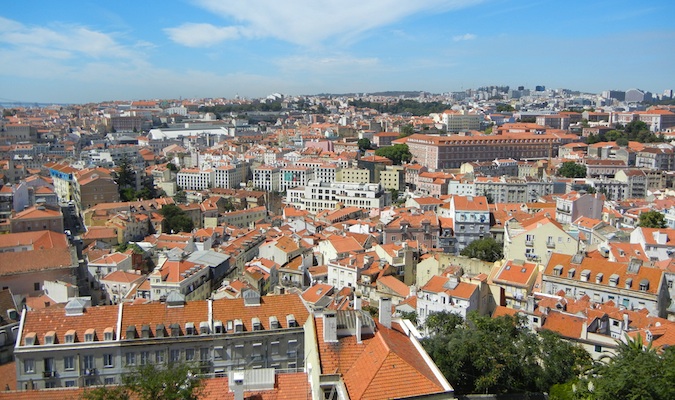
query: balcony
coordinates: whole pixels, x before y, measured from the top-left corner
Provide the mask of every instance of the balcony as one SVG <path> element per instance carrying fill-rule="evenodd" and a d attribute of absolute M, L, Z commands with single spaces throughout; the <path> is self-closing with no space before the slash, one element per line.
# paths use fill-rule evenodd
<path fill-rule="evenodd" d="M 529 247 L 533 247 L 534 245 L 534 241 L 532 240 L 526 240 L 525 243 L 526 246 Z"/>
<path fill-rule="evenodd" d="M 51 378 L 56 377 L 57 374 L 56 371 L 43 371 L 43 377 L 46 378 Z"/>
<path fill-rule="evenodd" d="M 546 246 L 550 249 L 554 249 L 556 247 L 555 243 L 551 241 L 547 241 Z"/>

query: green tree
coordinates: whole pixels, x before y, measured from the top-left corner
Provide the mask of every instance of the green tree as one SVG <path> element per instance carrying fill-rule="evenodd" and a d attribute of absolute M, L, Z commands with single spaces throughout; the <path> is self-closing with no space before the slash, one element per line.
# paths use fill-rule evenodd
<path fill-rule="evenodd" d="M 204 395 L 203 379 L 192 372 L 198 368 L 188 364 L 171 363 L 167 365 L 146 364 L 138 367 L 131 372 L 123 376 L 121 386 L 105 386 L 85 391 L 81 397 L 85 400 L 100 400 L 127 399 L 132 398 L 142 400 L 195 400 Z"/>
<path fill-rule="evenodd" d="M 392 146 L 382 147 L 376 150 L 375 153 L 378 156 L 386 157 L 392 161 L 396 165 L 401 165 L 402 162 L 407 162 L 412 159 L 412 155 L 409 150 L 408 146 L 405 144 L 396 144 Z"/>
<path fill-rule="evenodd" d="M 362 138 L 357 141 L 357 144 L 359 148 L 359 150 L 364 151 L 370 149 L 371 149 L 372 145 L 370 139 L 366 138 Z"/>
<path fill-rule="evenodd" d="M 428 315 L 425 321 L 425 326 L 431 335 L 450 335 L 458 328 L 462 327 L 464 323 L 464 318 L 458 314 L 445 311 L 435 312 Z"/>
<path fill-rule="evenodd" d="M 182 204 L 187 203 L 187 194 L 182 190 L 178 190 L 174 197 L 174 201 L 177 203 Z"/>
<path fill-rule="evenodd" d="M 450 322 L 439 321 L 437 325 L 452 327 L 445 333 L 437 333 L 422 341 L 424 347 L 458 394 L 477 393 L 521 393 L 549 391 L 552 385 L 563 383 L 572 379 L 587 368 L 590 362 L 590 357 L 582 348 L 564 341 L 556 334 L 549 332 L 540 336 L 526 328 L 524 317 L 506 315 L 496 318 L 481 316 L 474 312 L 467 314 L 467 319 L 462 325 L 456 326 L 456 318 L 449 314 L 438 314 L 439 320 L 443 317 L 451 318 Z"/>
<path fill-rule="evenodd" d="M 203 391 L 202 379 L 197 376 L 193 373 L 193 366 L 186 364 L 173 363 L 165 366 L 161 366 L 153 364 L 146 364 L 138 367 L 136 371 L 123 377 L 123 381 L 125 386 L 142 400 L 153 400 L 157 399 L 168 400 L 197 400 Z"/>
<path fill-rule="evenodd" d="M 664 214 L 657 211 L 652 210 L 650 211 L 644 212 L 640 214 L 638 226 L 648 228 L 666 228 L 666 222 Z"/>
<path fill-rule="evenodd" d="M 630 339 L 625 343 L 620 341 L 615 355 L 605 359 L 594 367 L 587 376 L 576 384 L 577 398 L 592 398 L 602 400 L 629 399 L 650 399 L 663 400 L 675 398 L 675 348 L 669 347 L 660 352 L 643 342 L 642 338 L 639 334 L 635 339 Z"/>
<path fill-rule="evenodd" d="M 166 164 L 167 169 L 168 169 L 173 172 L 177 172 L 178 170 L 177 166 L 174 164 L 170 162 Z"/>
<path fill-rule="evenodd" d="M 165 229 L 169 232 L 191 232 L 194 227 L 194 224 L 191 218 L 179 207 L 175 205 L 164 205 L 160 211 L 160 213 L 164 218 Z"/>
<path fill-rule="evenodd" d="M 398 137 L 399 138 L 401 138 L 409 136 L 413 134 L 414 134 L 414 128 L 412 124 L 406 124 L 400 128 L 400 133 Z"/>
<path fill-rule="evenodd" d="M 482 260 L 488 262 L 494 262 L 503 259 L 503 244 L 498 242 L 493 237 L 486 237 L 486 238 L 475 240 L 463 249 L 460 253 L 461 255 Z"/>
<path fill-rule="evenodd" d="M 91 389 L 85 390 L 80 399 L 87 400 L 126 400 L 130 399 L 130 395 L 129 390 L 126 386 L 104 386 Z"/>
<path fill-rule="evenodd" d="M 402 319 L 406 319 L 412 322 L 414 324 L 413 325 L 417 326 L 418 322 L 418 317 L 416 312 L 414 311 L 410 311 L 412 312 L 402 312 L 400 316 Z"/>
<path fill-rule="evenodd" d="M 572 161 L 568 162 L 564 162 L 558 170 L 558 175 L 569 178 L 581 178 L 586 177 L 586 166 L 577 163 L 575 162 Z"/>

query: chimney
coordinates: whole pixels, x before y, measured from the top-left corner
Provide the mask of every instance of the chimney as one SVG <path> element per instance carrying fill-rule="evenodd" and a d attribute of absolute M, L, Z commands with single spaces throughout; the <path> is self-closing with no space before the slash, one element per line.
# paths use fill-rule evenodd
<path fill-rule="evenodd" d="M 323 315 L 323 338 L 326 343 L 334 342 L 338 342 L 337 333 L 337 319 L 335 311 L 326 311 Z"/>
<path fill-rule="evenodd" d="M 355 293 L 354 304 L 354 310 L 358 311 L 361 310 L 362 306 L 362 295 L 360 291 L 356 291 Z"/>
<path fill-rule="evenodd" d="M 362 343 L 362 326 L 361 317 L 359 312 L 357 312 L 356 315 L 356 323 L 355 321 L 356 329 L 356 333 L 355 333 L 357 345 Z"/>
<path fill-rule="evenodd" d="M 629 315 L 626 313 L 624 313 L 623 316 L 623 325 L 622 329 L 625 331 L 628 331 L 629 327 Z"/>
<path fill-rule="evenodd" d="M 240 371 L 233 371 L 230 375 L 231 381 L 229 386 L 231 391 L 234 392 L 234 400 L 244 400 L 244 373 Z"/>
<path fill-rule="evenodd" d="M 379 323 L 387 328 L 391 328 L 391 299 L 384 297 L 379 299 Z"/>

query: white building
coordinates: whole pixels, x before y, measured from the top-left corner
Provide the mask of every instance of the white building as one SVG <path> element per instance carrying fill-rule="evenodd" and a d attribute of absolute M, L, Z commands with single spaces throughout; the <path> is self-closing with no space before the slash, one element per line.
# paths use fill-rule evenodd
<path fill-rule="evenodd" d="M 177 174 L 177 185 L 183 189 L 188 190 L 202 190 L 214 187 L 214 179 L 215 175 L 214 170 L 208 169 L 209 170 L 189 169 L 182 169 Z"/>
<path fill-rule="evenodd" d="M 264 191 L 280 191 L 280 168 L 264 165 L 253 169 L 253 185 L 254 187 Z"/>
<path fill-rule="evenodd" d="M 327 209 L 337 209 L 339 205 L 347 207 L 351 206 L 369 210 L 376 209 L 380 209 L 391 204 L 391 196 L 390 192 L 384 190 L 379 183 L 369 183 L 365 184 L 340 182 L 323 182 L 312 180 L 304 187 L 293 189 L 287 191 L 286 203 L 290 204 L 300 209 L 315 213 Z"/>

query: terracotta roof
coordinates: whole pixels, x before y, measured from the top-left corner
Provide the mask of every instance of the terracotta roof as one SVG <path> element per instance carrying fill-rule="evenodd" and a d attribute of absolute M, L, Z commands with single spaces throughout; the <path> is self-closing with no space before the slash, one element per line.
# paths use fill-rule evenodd
<path fill-rule="evenodd" d="M 398 295 L 404 298 L 410 296 L 410 288 L 401 281 L 393 276 L 389 275 L 378 278 L 377 282 L 385 286 L 390 289 Z"/>
<path fill-rule="evenodd" d="M 664 272 L 659 269 L 645 266 L 640 266 L 636 273 L 629 272 L 629 265 L 624 263 L 612 262 L 601 257 L 597 258 L 584 257 L 580 264 L 572 264 L 573 256 L 557 253 L 553 253 L 544 272 L 544 276 L 555 276 L 559 278 L 577 281 L 581 281 L 582 277 L 584 271 L 588 272 L 587 282 L 595 284 L 597 276 L 602 273 L 602 285 L 609 286 L 610 277 L 615 276 L 619 279 L 616 287 L 625 290 L 640 290 L 641 282 L 646 281 L 648 284 L 648 288 L 644 292 L 655 295 L 661 286 Z M 625 283 L 628 278 L 632 279 L 632 284 L 630 289 L 625 289 Z M 571 268 L 575 268 L 575 272 L 573 277 L 569 277 L 568 274 Z M 556 269 L 560 271 L 559 275 L 553 273 Z"/>
<path fill-rule="evenodd" d="M 507 260 L 498 271 L 493 280 L 502 282 L 508 284 L 525 287 L 538 272 L 537 264 L 529 263 L 525 262 L 521 264 L 517 264 L 512 260 Z"/>
<path fill-rule="evenodd" d="M 542 329 L 550 330 L 556 332 L 566 338 L 578 339 L 582 337 L 582 331 L 587 317 L 573 315 L 561 312 L 553 311 L 552 309 L 546 317 L 542 326 Z"/>
<path fill-rule="evenodd" d="M 340 337 L 338 343 L 327 343 L 323 341 L 323 321 L 319 318 L 315 318 L 322 373 L 329 374 L 341 374 L 350 397 L 354 399 L 375 399 L 398 398 L 417 395 L 444 392 L 445 390 L 410 339 L 395 322 L 391 330 L 376 323 L 375 335 L 364 335 L 361 343 L 357 343 L 355 336 Z"/>

